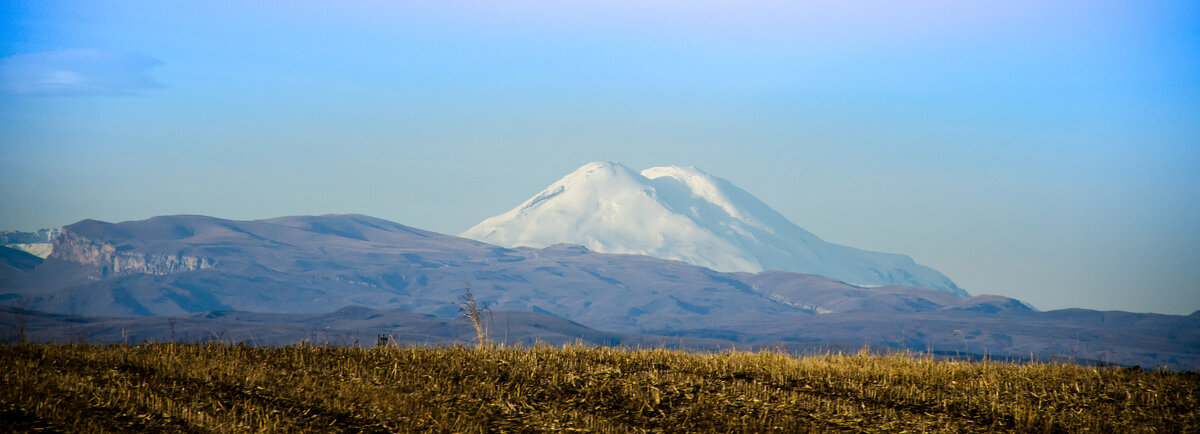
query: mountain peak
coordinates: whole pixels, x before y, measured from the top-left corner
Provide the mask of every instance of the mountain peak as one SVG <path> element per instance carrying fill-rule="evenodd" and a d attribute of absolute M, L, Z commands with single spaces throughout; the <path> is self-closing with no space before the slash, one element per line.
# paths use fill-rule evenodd
<path fill-rule="evenodd" d="M 541 248 L 560 243 L 578 244 L 596 252 L 639 254 L 678 260 L 720 271 L 758 272 L 772 269 L 818 274 L 860 285 L 912 285 L 937 289 L 963 296 L 968 294 L 939 272 L 916 264 L 907 256 L 866 251 L 829 243 L 795 225 L 744 190 L 723 179 L 691 166 L 668 166 L 648 168 L 639 173 L 617 162 L 605 161 L 585 164 L 508 212 L 494 216 L 467 230 L 460 236 L 507 247 L 523 246 Z"/>
<path fill-rule="evenodd" d="M 621 163 L 613 161 L 592 161 L 581 166 L 574 172 L 606 171 L 604 170 L 613 171 L 623 171 L 630 172 L 633 170 Z"/>
<path fill-rule="evenodd" d="M 620 163 L 608 161 L 587 163 L 551 185 L 547 190 L 592 184 L 602 184 L 606 187 L 612 187 L 634 183 L 640 183 L 642 177 L 631 169 Z"/>

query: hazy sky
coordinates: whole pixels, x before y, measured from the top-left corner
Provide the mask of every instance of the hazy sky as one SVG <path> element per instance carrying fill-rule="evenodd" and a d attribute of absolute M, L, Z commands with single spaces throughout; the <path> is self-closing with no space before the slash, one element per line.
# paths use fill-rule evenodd
<path fill-rule="evenodd" d="M 0 31 L 0 230 L 27 230 L 68 224 L 87 218 L 116 222 L 186 212 L 241 220 L 299 214 L 362 213 L 452 235 L 514 206 L 587 161 L 615 159 L 637 169 L 662 165 L 693 165 L 732 182 L 829 242 L 907 255 L 946 274 L 970 292 L 1010 295 L 1045 309 L 1076 307 L 1185 314 L 1200 309 L 1200 1 L 665 1 L 383 1 L 359 2 L 2 1 Z"/>

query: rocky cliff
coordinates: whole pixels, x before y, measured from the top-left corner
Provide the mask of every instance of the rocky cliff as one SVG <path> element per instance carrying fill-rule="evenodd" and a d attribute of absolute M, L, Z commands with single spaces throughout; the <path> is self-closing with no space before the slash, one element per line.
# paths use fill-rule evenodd
<path fill-rule="evenodd" d="M 140 252 L 128 245 L 117 245 L 87 238 L 64 228 L 59 236 L 55 239 L 51 258 L 95 267 L 97 276 L 136 274 L 162 275 L 195 270 L 214 268 L 216 261 L 212 259 L 181 254 L 169 254 Z"/>

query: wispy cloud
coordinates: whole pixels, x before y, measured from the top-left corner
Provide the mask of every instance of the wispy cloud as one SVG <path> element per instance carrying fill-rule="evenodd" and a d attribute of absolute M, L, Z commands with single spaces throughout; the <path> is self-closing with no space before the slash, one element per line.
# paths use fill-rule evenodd
<path fill-rule="evenodd" d="M 100 95 L 124 95 L 133 94 L 139 90 L 160 87 L 160 84 L 146 74 L 148 70 L 163 63 L 156 59 L 139 55 L 92 49 L 73 49 L 60 51 L 21 54 L 0 59 L 0 92 L 21 95 L 58 95 L 77 96 Z"/>

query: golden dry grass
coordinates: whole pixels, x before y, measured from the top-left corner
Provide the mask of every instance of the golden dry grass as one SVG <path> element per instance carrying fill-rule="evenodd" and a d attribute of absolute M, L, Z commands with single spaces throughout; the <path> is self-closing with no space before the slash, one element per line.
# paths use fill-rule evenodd
<path fill-rule="evenodd" d="M 777 352 L 696 354 L 675 351 L 579 347 L 487 348 L 358 348 L 299 346 L 283 348 L 165 343 L 134 346 L 40 345 L 0 346 L 0 422 L 8 430 L 179 432 L 396 432 L 419 431 L 458 432 L 557 431 L 635 432 L 645 431 L 736 432 L 788 431 L 919 432 L 935 431 L 1107 432 L 1194 431 L 1200 429 L 1200 375 L 1058 364 L 937 361 L 909 354 L 792 356 Z"/>

